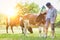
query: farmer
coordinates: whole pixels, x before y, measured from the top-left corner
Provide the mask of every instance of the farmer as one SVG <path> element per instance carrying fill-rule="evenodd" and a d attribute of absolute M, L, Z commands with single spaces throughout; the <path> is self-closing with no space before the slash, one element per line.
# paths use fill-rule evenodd
<path fill-rule="evenodd" d="M 52 4 L 48 2 L 46 5 L 48 9 L 47 11 L 46 18 L 46 22 L 45 29 L 45 33 L 44 37 L 47 37 L 48 27 L 50 23 L 51 25 L 51 30 L 52 36 L 51 34 L 52 38 L 54 38 L 55 28 L 54 24 L 55 26 L 55 22 L 57 15 L 57 10 L 51 5 Z"/>

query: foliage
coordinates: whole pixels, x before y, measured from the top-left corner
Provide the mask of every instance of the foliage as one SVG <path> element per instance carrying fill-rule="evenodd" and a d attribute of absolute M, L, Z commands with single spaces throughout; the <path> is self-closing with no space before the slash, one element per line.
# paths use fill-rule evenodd
<path fill-rule="evenodd" d="M 20 4 L 22 3 L 17 3 L 16 8 L 18 10 L 18 14 L 21 15 L 21 14 L 24 15 L 26 13 L 38 13 L 40 9 L 38 5 L 35 3 L 30 3 L 32 4 L 25 3 L 25 5 Z"/>
<path fill-rule="evenodd" d="M 19 15 L 23 15 L 24 13 L 24 6 L 22 4 L 18 3 L 17 2 L 16 9 L 18 10 L 17 14 Z"/>
<path fill-rule="evenodd" d="M 4 25 L 6 22 L 6 15 L 0 14 L 0 25 Z"/>
<path fill-rule="evenodd" d="M 56 20 L 56 27 L 60 27 L 60 14 L 58 12 Z"/>
<path fill-rule="evenodd" d="M 30 13 L 38 13 L 40 9 L 38 5 L 37 4 L 33 2 L 34 3 L 29 4 L 25 4 L 25 5 L 28 9 Z"/>

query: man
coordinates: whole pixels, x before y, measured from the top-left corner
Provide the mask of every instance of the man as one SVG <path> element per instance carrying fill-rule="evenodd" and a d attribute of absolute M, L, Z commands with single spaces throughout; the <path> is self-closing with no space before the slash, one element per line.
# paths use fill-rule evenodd
<path fill-rule="evenodd" d="M 48 2 L 46 5 L 48 8 L 48 9 L 46 17 L 46 23 L 45 27 L 46 25 L 45 30 L 45 36 L 43 37 L 47 37 L 48 28 L 49 24 L 51 24 L 51 28 L 52 38 L 54 38 L 55 28 L 55 26 L 54 26 L 57 14 L 57 10 L 51 5 L 52 4 Z"/>

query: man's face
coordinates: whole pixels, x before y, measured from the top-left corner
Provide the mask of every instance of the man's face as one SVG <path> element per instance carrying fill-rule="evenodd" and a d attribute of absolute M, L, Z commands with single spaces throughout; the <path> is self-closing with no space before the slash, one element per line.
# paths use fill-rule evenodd
<path fill-rule="evenodd" d="M 50 9 L 52 7 L 50 6 L 46 6 Z"/>

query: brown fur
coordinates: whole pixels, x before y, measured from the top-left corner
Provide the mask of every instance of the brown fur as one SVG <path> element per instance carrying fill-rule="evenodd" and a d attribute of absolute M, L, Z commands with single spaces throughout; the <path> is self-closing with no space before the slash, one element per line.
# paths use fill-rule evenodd
<path fill-rule="evenodd" d="M 11 29 L 14 34 L 13 30 L 13 26 L 17 26 L 20 25 L 22 29 L 23 32 L 24 25 L 23 20 L 28 19 L 30 24 L 33 25 L 37 26 L 35 25 L 38 24 L 37 27 L 41 25 L 41 24 L 45 24 L 45 17 L 46 13 L 43 14 L 38 15 L 30 14 L 25 15 L 21 18 L 23 18 L 21 21 L 19 20 L 20 18 L 19 16 L 15 16 L 10 18 L 10 23 L 8 23 L 8 18 L 5 20 L 7 20 L 6 23 L 6 31 L 8 34 L 8 27 L 11 26 Z M 33 33 L 33 32 L 32 28 L 34 27 L 28 27 L 28 31 L 31 33 Z"/>

